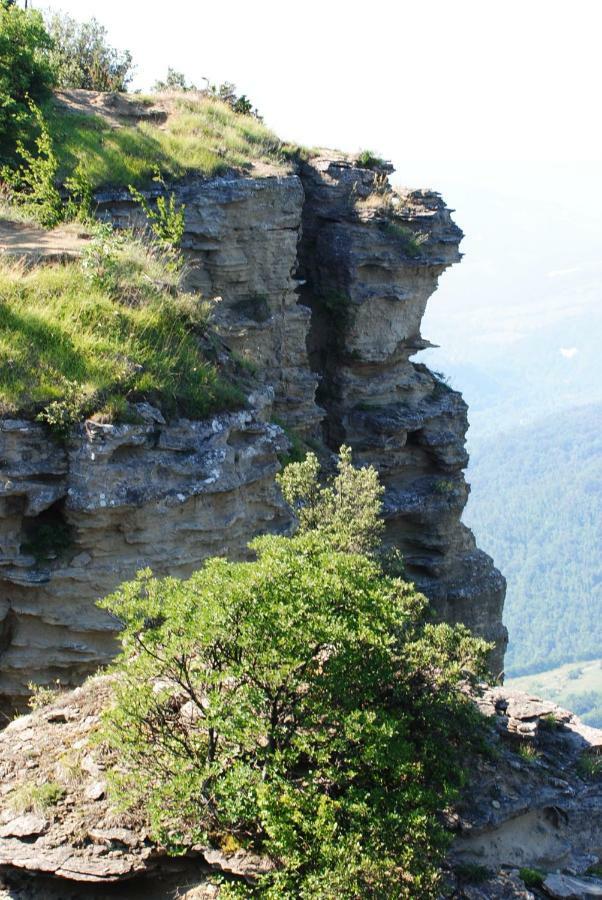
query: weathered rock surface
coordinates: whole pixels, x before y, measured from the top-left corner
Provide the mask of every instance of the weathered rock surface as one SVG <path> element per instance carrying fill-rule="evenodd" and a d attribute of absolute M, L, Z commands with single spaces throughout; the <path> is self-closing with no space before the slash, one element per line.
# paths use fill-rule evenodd
<path fill-rule="evenodd" d="M 115 762 L 94 739 L 102 709 L 110 701 L 111 676 L 90 677 L 82 687 L 59 695 L 52 703 L 12 722 L 0 735 L 0 875 L 7 891 L 0 898 L 83 898 L 97 900 L 110 885 L 110 897 L 172 898 L 176 885 L 182 898 L 217 897 L 216 875 L 223 873 L 251 880 L 270 863 L 247 852 L 227 854 L 213 848 L 197 847 L 185 858 L 170 858 L 149 838 L 146 824 L 138 812 L 116 812 L 106 786 L 106 772 Z M 584 727 L 577 718 L 551 703 L 497 689 L 487 691 L 478 704 L 493 722 L 492 737 L 495 756 L 476 758 L 467 790 L 448 820 L 456 835 L 449 861 L 449 895 L 459 900 L 523 900 L 544 896 L 586 898 L 599 896 L 600 880 L 583 873 L 602 859 L 602 780 L 588 781 L 578 764 L 582 756 L 602 750 L 602 732 Z M 544 888 L 526 888 L 518 873 L 522 866 L 542 871 Z M 40 785 L 55 785 L 55 801 L 43 805 L 35 799 Z M 537 755 L 528 757 L 518 751 L 527 739 Z M 518 737 L 520 724 L 530 725 L 529 738 Z M 480 875 L 471 881 L 471 871 Z"/>
<path fill-rule="evenodd" d="M 157 574 L 188 575 L 209 555 L 242 555 L 252 534 L 286 527 L 290 520 L 273 481 L 279 466 L 277 455 L 287 444 L 280 427 L 262 421 L 262 408 L 271 398 L 269 393 L 255 396 L 252 410 L 216 416 L 206 421 L 179 420 L 166 425 L 158 412 L 143 408 L 144 425 L 105 425 L 88 421 L 65 448 L 47 435 L 42 426 L 23 421 L 3 420 L 0 428 L 0 694 L 16 705 L 28 692 L 27 682 L 76 684 L 115 653 L 115 622 L 94 603 L 142 567 L 150 566 Z M 68 545 L 57 558 L 38 559 L 28 548 L 34 548 L 41 528 L 59 530 L 68 536 Z"/>
<path fill-rule="evenodd" d="M 478 704 L 494 725 L 493 742 L 494 752 L 491 759 L 476 760 L 469 787 L 455 812 L 452 824 L 456 832 L 452 855 L 454 864 L 483 867 L 492 871 L 531 868 L 549 874 L 545 889 L 550 896 L 585 897 L 587 893 L 552 893 L 552 888 L 559 891 L 561 885 L 575 891 L 578 880 L 594 889 L 596 881 L 585 876 L 589 868 L 602 861 L 602 778 L 589 778 L 583 761 L 602 753 L 602 731 L 588 727 L 572 714 L 553 703 L 521 693 L 511 694 L 502 687 L 487 691 Z M 487 897 L 475 892 L 480 886 L 472 886 L 457 897 Z M 503 898 L 521 895 L 502 893 L 491 894 Z"/>
<path fill-rule="evenodd" d="M 188 262 L 187 284 L 208 298 L 220 297 L 215 312 L 215 322 L 227 345 L 251 365 L 262 382 L 274 388 L 274 415 L 303 432 L 312 433 L 321 420 L 322 412 L 315 404 L 316 375 L 309 370 L 305 337 L 309 327 L 310 309 L 298 303 L 297 283 L 294 277 L 304 195 L 302 183 L 297 175 L 270 175 L 266 177 L 233 177 L 189 181 L 174 188 L 178 202 L 185 205 L 185 230 L 182 243 Z M 121 227 L 144 226 L 144 216 L 127 191 L 100 194 L 99 214 Z"/>
<path fill-rule="evenodd" d="M 310 160 L 301 170 L 306 197 L 300 258 L 305 282 L 302 297 L 314 310 L 309 348 L 313 366 L 322 375 L 318 399 L 326 409 L 327 442 L 335 449 L 343 442 L 351 444 L 358 462 L 375 464 L 386 487 L 385 503 L 389 542 L 403 552 L 409 577 L 426 593 L 443 619 L 462 622 L 497 645 L 491 661 L 495 672 L 502 671 L 506 634 L 501 620 L 506 583 L 487 555 L 477 549 L 472 533 L 459 521 L 469 493 L 462 472 L 467 463 L 465 443 L 468 410 L 462 398 L 424 365 L 411 362 L 410 357 L 429 344 L 420 335 L 420 324 L 428 298 L 436 288 L 439 276 L 447 267 L 461 259 L 458 249 L 462 234 L 438 194 L 422 191 L 391 191 L 381 173 L 355 168 L 348 159 L 327 157 Z"/>

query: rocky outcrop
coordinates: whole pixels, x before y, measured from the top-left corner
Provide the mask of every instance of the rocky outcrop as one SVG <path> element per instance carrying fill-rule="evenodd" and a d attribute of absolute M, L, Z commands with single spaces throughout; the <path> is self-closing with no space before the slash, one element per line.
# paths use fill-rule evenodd
<path fill-rule="evenodd" d="M 505 891 L 487 893 L 489 885 L 527 868 L 542 873 L 536 896 L 577 897 L 600 896 L 595 891 L 602 891 L 602 881 L 587 875 L 590 866 L 599 867 L 602 857 L 602 731 L 587 726 L 571 713 L 548 701 L 522 693 L 512 693 L 503 688 L 486 690 L 478 705 L 492 722 L 489 757 L 474 759 L 469 786 L 449 823 L 456 833 L 451 857 L 456 872 L 489 874 L 482 885 L 459 885 L 455 896 L 468 898 L 515 897 L 509 886 Z"/>
<path fill-rule="evenodd" d="M 262 420 L 262 410 L 271 399 L 270 392 L 252 397 L 252 410 L 221 415 L 204 422 L 181 420 L 166 424 L 158 410 L 142 403 L 137 408 L 145 423 L 137 425 L 107 425 L 88 421 L 65 447 L 48 435 L 41 425 L 7 419 L 0 423 L 0 501 L 2 510 L 0 548 L 0 691 L 7 705 L 23 703 L 29 682 L 75 684 L 115 655 L 115 622 L 94 603 L 142 567 L 151 567 L 157 574 L 188 575 L 209 555 L 241 556 L 252 534 L 286 527 L 290 520 L 273 482 L 279 466 L 277 454 L 288 445 L 280 428 Z"/>
<path fill-rule="evenodd" d="M 143 565 L 159 573 L 186 575 L 210 554 L 240 555 L 254 533 L 286 527 L 289 519 L 273 482 L 284 437 L 274 421 L 333 451 L 344 441 L 352 445 L 357 463 L 376 465 L 386 487 L 387 541 L 402 550 L 408 576 L 428 595 L 441 618 L 464 623 L 497 644 L 491 664 L 500 672 L 506 638 L 501 619 L 505 582 L 460 520 L 469 489 L 464 481 L 466 406 L 460 395 L 411 356 L 429 344 L 419 333 L 425 305 L 445 267 L 459 260 L 460 232 L 438 194 L 418 191 L 392 191 L 386 178 L 391 167 L 359 168 L 351 159 L 329 155 L 300 164 L 296 170 L 185 180 L 172 188 L 184 206 L 188 287 L 215 301 L 215 325 L 226 348 L 246 363 L 257 386 L 246 411 L 199 422 L 165 422 L 155 409 L 139 408 L 145 424 L 116 426 L 88 423 L 62 448 L 36 423 L 4 420 L 0 424 L 0 688 L 6 707 L 23 699 L 29 682 L 75 684 L 115 652 L 114 624 L 94 603 Z M 144 226 L 143 213 L 125 189 L 98 194 L 99 215 L 119 226 Z"/>
<path fill-rule="evenodd" d="M 173 898 L 176 885 L 183 898 L 217 897 L 219 892 L 215 876 L 224 874 L 251 882 L 270 862 L 246 852 L 227 853 L 197 845 L 185 858 L 171 858 L 149 837 L 146 823 L 138 810 L 118 811 L 112 802 L 106 774 L 117 762 L 95 738 L 103 708 L 110 701 L 111 676 L 103 675 L 88 679 L 82 687 L 56 696 L 50 703 L 12 722 L 0 735 L 0 875 L 8 891 L 0 899 L 105 898 L 110 885 L 110 897 Z M 448 825 L 455 834 L 446 875 L 446 895 L 461 900 L 532 900 L 536 897 L 597 897 L 601 882 L 586 871 L 602 861 L 602 780 L 589 777 L 583 760 L 595 760 L 602 749 L 602 732 L 583 725 L 578 719 L 550 702 L 498 688 L 486 691 L 478 703 L 492 723 L 488 754 L 471 759 L 471 778 L 461 801 L 448 815 Z M 529 889 L 523 881 L 525 867 L 540 873 L 541 885 Z"/>
<path fill-rule="evenodd" d="M 386 487 L 385 504 L 389 542 L 402 551 L 408 575 L 431 600 L 442 619 L 461 621 L 497 645 L 491 661 L 495 672 L 502 671 L 506 634 L 501 618 L 506 583 L 487 555 L 477 549 L 473 535 L 460 520 L 469 492 L 462 472 L 468 460 L 464 444 L 467 427 L 467 407 L 459 393 L 450 389 L 441 376 L 410 360 L 417 351 L 430 345 L 420 334 L 421 316 L 443 270 L 460 259 L 458 247 L 462 234 L 438 194 L 422 191 L 393 191 L 386 180 L 386 171 L 358 169 L 347 158 L 315 158 L 303 166 L 302 175 L 306 196 L 300 257 L 305 283 L 302 296 L 313 311 L 310 351 L 313 366 L 322 377 L 318 398 L 326 410 L 326 440 L 334 450 L 343 442 L 353 446 L 356 462 L 375 464 Z"/>

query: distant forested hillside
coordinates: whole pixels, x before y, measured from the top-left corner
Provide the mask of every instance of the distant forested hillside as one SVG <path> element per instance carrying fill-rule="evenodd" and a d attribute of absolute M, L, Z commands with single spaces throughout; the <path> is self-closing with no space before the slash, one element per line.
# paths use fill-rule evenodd
<path fill-rule="evenodd" d="M 602 644 L 602 528 L 602 405 L 587 405 L 556 414 L 537 423 L 498 436 L 472 448 L 472 462 L 469 475 L 473 490 L 464 520 L 474 529 L 479 545 L 491 554 L 509 581 L 505 617 L 510 634 L 506 673 L 516 675 L 540 671 L 563 663 L 599 657 Z"/>

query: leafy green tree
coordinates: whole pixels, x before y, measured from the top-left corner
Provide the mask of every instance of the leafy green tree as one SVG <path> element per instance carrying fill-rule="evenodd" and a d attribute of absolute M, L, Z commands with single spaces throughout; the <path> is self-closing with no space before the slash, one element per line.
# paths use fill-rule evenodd
<path fill-rule="evenodd" d="M 51 39 L 46 29 L 41 14 L 33 10 L 25 10 L 3 1 L 0 5 L 0 155 L 10 159 L 18 138 L 24 136 L 30 116 L 27 100 L 38 102 L 48 96 L 53 82 L 52 72 L 46 55 L 51 46 Z"/>
<path fill-rule="evenodd" d="M 112 785 L 120 799 L 147 814 L 153 835 L 174 853 L 197 844 L 232 849 L 244 847 L 270 860 L 272 868 L 253 885 L 224 885 L 221 896 L 285 898 L 435 898 L 438 894 L 438 866 L 448 842 L 439 814 L 457 795 L 468 750 L 476 745 L 482 726 L 465 688 L 484 676 L 487 645 L 462 627 L 430 623 L 427 600 L 405 581 L 385 575 L 376 558 L 341 550 L 342 544 L 373 543 L 345 530 L 312 528 L 307 523 L 294 538 L 262 537 L 251 543 L 256 561 L 236 563 L 214 558 L 188 580 L 155 579 L 147 569 L 100 604 L 122 622 L 122 653 L 116 664 L 114 703 L 104 716 L 103 737 L 119 759 Z M 347 501 L 336 507 L 336 478 L 322 499 L 334 522 Z M 343 451 L 338 478 L 348 484 L 350 456 Z M 368 535 L 373 531 L 373 514 L 364 519 Z M 314 483 L 315 463 L 305 467 Z M 363 495 L 376 500 L 373 487 Z"/>
<path fill-rule="evenodd" d="M 47 23 L 52 42 L 48 58 L 58 86 L 67 89 L 81 89 L 103 91 L 125 91 L 133 76 L 133 67 L 132 56 L 129 50 L 119 50 L 108 44 L 107 31 L 95 18 L 85 22 L 80 22 L 65 13 L 57 13 L 48 18 Z"/>

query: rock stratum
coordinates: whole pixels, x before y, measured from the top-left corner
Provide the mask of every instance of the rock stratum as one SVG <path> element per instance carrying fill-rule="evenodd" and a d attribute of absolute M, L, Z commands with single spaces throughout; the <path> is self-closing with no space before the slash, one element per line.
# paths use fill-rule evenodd
<path fill-rule="evenodd" d="M 465 481 L 467 409 L 461 395 L 412 356 L 429 344 L 420 334 L 421 316 L 442 272 L 461 258 L 458 248 L 462 234 L 436 192 L 392 190 L 386 165 L 367 170 L 343 155 L 328 154 L 294 165 L 290 171 L 191 179 L 174 186 L 178 200 L 187 206 L 183 247 L 187 257 L 189 286 L 219 300 L 214 322 L 226 347 L 253 366 L 257 387 L 243 412 L 218 415 L 206 421 L 165 421 L 156 408 L 139 405 L 140 425 L 106 425 L 86 421 L 62 447 L 42 427 L 27 420 L 0 420 L 0 692 L 4 709 L 22 707 L 31 683 L 75 685 L 110 659 L 116 650 L 115 623 L 95 606 L 97 600 L 147 565 L 157 574 L 187 575 L 210 555 L 243 556 L 248 540 L 259 532 L 287 530 L 291 519 L 273 482 L 287 441 L 280 425 L 311 441 L 326 454 L 347 442 L 358 464 L 375 464 L 386 487 L 387 540 L 404 554 L 408 576 L 425 592 L 442 619 L 461 621 L 497 645 L 492 656 L 493 670 L 502 671 L 506 635 L 501 618 L 506 582 L 460 520 L 469 489 Z M 99 216 L 119 226 L 143 225 L 142 214 L 126 190 L 97 193 Z M 69 533 L 69 548 L 55 558 L 40 560 L 28 550 L 41 526 Z"/>

